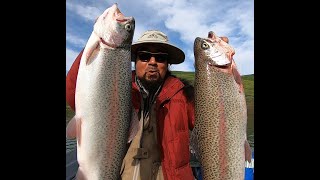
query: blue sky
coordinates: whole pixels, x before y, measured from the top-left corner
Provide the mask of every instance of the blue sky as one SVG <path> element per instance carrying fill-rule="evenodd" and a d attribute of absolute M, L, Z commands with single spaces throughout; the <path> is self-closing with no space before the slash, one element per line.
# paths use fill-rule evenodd
<path fill-rule="evenodd" d="M 241 75 L 254 74 L 254 0 L 157 0 L 150 0 L 146 1 L 138 0 L 120 0 L 116 1 L 98 0 L 66 0 L 66 70 L 69 70 L 74 60 L 86 43 L 92 31 L 95 19 L 107 8 L 114 3 L 118 3 L 118 7 L 125 16 L 133 16 L 136 22 L 136 26 L 133 41 L 135 41 L 141 36 L 144 31 L 151 29 L 161 30 L 168 35 L 170 43 L 174 44 L 183 50 L 186 56 L 184 63 L 177 65 L 171 65 L 170 69 L 180 71 L 190 71 L 194 72 L 194 63 L 193 44 L 196 37 L 207 37 L 208 31 L 213 31 L 219 36 L 227 36 L 229 39 L 229 44 L 234 47 L 235 51 L 234 59 Z"/>

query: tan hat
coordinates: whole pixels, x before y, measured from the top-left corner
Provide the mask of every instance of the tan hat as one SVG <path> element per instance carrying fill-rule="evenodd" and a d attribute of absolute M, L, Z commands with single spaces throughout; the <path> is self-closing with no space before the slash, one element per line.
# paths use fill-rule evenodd
<path fill-rule="evenodd" d="M 135 57 L 136 52 L 142 45 L 149 44 L 158 44 L 165 48 L 169 54 L 168 61 L 169 64 L 179 64 L 183 62 L 185 58 L 185 55 L 183 51 L 177 47 L 169 43 L 168 37 L 163 32 L 156 30 L 149 30 L 145 32 L 144 33 L 137 41 L 138 42 L 133 43 L 131 47 L 131 51 L 134 56 L 132 57 Z M 135 61 L 135 58 L 132 58 L 132 61 Z"/>

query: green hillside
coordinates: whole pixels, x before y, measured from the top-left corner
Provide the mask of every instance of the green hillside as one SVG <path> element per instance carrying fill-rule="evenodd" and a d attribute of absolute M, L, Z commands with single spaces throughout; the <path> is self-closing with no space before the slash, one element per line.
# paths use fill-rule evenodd
<path fill-rule="evenodd" d="M 189 83 L 194 84 L 194 72 L 190 72 L 176 71 L 172 71 L 172 74 L 180 78 L 187 80 Z"/>
<path fill-rule="evenodd" d="M 244 85 L 246 98 L 247 97 L 254 97 L 254 75 L 252 74 L 250 75 L 244 75 L 243 74 L 242 79 Z M 186 80 L 192 84 L 194 83 L 194 72 L 190 72 L 176 71 L 172 71 L 172 74 L 176 76 Z"/>

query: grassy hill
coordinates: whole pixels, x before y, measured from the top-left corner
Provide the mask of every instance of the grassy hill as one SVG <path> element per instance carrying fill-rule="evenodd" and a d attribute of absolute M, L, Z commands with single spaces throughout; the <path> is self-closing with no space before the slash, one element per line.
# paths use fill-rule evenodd
<path fill-rule="evenodd" d="M 248 138 L 251 145 L 253 146 L 254 126 L 254 74 L 250 74 L 252 75 L 244 75 L 242 76 L 242 80 L 244 85 L 246 100 L 247 104 L 248 122 Z M 194 83 L 194 72 L 173 71 L 172 74 L 173 74 L 180 78 L 184 79 L 188 81 L 192 84 Z M 74 115 L 74 113 L 66 103 L 66 124 Z"/>
<path fill-rule="evenodd" d="M 244 85 L 246 96 L 247 97 L 254 97 L 254 75 L 252 74 L 250 75 L 244 75 L 242 76 L 242 80 Z M 182 78 L 186 80 L 192 84 L 194 84 L 194 72 L 189 72 L 177 71 L 173 71 L 172 74 L 177 76 L 178 77 Z"/>

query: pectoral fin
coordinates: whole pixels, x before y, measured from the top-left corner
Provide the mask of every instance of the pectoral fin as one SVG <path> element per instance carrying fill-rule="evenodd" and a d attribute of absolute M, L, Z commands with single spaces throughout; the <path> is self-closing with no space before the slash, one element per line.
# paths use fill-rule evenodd
<path fill-rule="evenodd" d="M 244 143 L 245 149 L 245 161 L 249 161 L 247 162 L 251 163 L 252 155 L 252 151 L 250 145 L 246 139 L 245 141 L 245 145 Z"/>
<path fill-rule="evenodd" d="M 68 139 L 72 139 L 76 138 L 76 119 L 74 116 L 69 122 L 66 129 L 66 136 Z"/>
<path fill-rule="evenodd" d="M 85 61 L 87 65 L 91 63 L 91 62 L 94 58 L 94 57 L 97 53 L 96 51 L 100 49 L 97 49 L 99 46 L 100 39 L 93 31 L 86 45 L 85 49 L 83 53 L 83 58 L 85 58 Z"/>
<path fill-rule="evenodd" d="M 82 119 L 78 117 L 74 116 L 69 122 L 66 129 L 66 137 L 70 139 L 78 138 L 77 139 L 78 145 L 82 144 L 81 143 L 81 131 Z"/>

